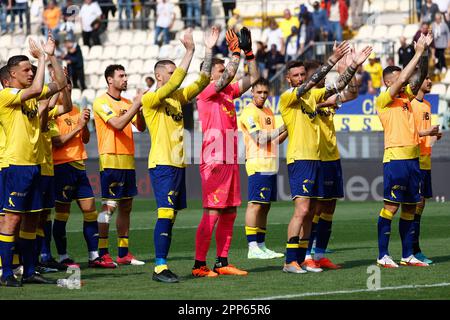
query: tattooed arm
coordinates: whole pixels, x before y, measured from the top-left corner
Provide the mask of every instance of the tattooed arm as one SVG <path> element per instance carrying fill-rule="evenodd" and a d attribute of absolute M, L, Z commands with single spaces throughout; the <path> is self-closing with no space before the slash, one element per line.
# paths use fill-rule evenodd
<path fill-rule="evenodd" d="M 429 60 L 428 54 L 428 50 L 425 50 L 423 55 L 420 57 L 419 66 L 418 70 L 413 74 L 409 81 L 410 88 L 414 95 L 417 95 L 422 84 L 428 74 Z"/>
<path fill-rule="evenodd" d="M 221 91 L 232 81 L 236 74 L 239 64 L 240 60 L 240 56 L 234 55 L 233 55 L 231 59 L 225 68 L 225 69 L 221 77 L 215 84 L 215 90 L 217 93 Z"/>
<path fill-rule="evenodd" d="M 331 107 L 335 108 L 339 106 L 337 105 L 343 103 L 356 99 L 358 96 L 359 90 L 359 86 L 358 86 L 356 77 L 354 76 L 350 82 L 345 90 L 339 94 L 335 94 L 326 99 L 324 102 L 317 104 L 317 109 Z"/>
<path fill-rule="evenodd" d="M 260 75 L 259 71 L 257 66 L 256 59 L 254 59 L 250 61 L 246 60 L 248 61 L 249 70 L 249 74 L 239 81 L 239 87 L 240 95 L 244 93 L 259 79 Z"/>

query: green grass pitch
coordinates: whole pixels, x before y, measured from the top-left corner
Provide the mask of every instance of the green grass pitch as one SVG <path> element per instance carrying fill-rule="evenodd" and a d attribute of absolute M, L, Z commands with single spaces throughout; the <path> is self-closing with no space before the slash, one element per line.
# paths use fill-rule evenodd
<path fill-rule="evenodd" d="M 260 260 L 248 260 L 244 224 L 245 205 L 239 209 L 229 261 L 249 271 L 248 277 L 221 276 L 212 279 L 192 277 L 190 273 L 193 261 L 196 228 L 202 213 L 200 201 L 191 201 L 188 205 L 189 209 L 182 211 L 178 216 L 173 233 L 172 245 L 169 255 L 169 266 L 180 278 L 180 284 L 157 283 L 151 280 L 153 268 L 153 228 L 156 217 L 156 206 L 153 200 L 135 200 L 131 223 L 130 248 L 135 256 L 148 262 L 143 266 L 122 266 L 113 270 L 87 268 L 87 253 L 82 231 L 82 216 L 74 203 L 67 228 L 70 255 L 81 264 L 81 277 L 84 284 L 80 290 L 71 290 L 50 285 L 27 285 L 22 288 L 0 288 L 0 299 L 44 299 L 48 300 L 63 299 L 162 299 L 166 300 L 181 299 L 257 299 L 274 297 L 280 299 L 450 299 L 450 289 L 449 204 L 430 201 L 425 210 L 422 220 L 421 246 L 423 250 L 436 263 L 428 268 L 401 267 L 397 269 L 381 269 L 381 287 L 392 289 L 377 291 L 367 291 L 368 266 L 374 265 L 377 254 L 377 240 L 376 233 L 378 213 L 382 202 L 338 202 L 333 227 L 333 232 L 329 247 L 335 251 L 329 255 L 332 261 L 343 265 L 343 269 L 327 271 L 317 274 L 286 274 L 281 271 L 284 259 Z M 284 252 L 287 226 L 293 210 L 292 202 L 281 202 L 273 204 L 269 217 L 267 244 L 269 248 Z M 390 250 L 395 260 L 400 259 L 401 247 L 398 231 L 398 215 L 393 222 Z M 117 252 L 115 228 L 112 223 L 110 237 L 110 252 L 115 257 Z M 213 235 L 207 265 L 212 266 L 215 256 L 215 243 Z M 65 272 L 47 274 L 54 279 L 69 277 Z M 419 285 L 415 288 L 401 287 Z M 51 252 L 56 255 L 54 245 Z"/>

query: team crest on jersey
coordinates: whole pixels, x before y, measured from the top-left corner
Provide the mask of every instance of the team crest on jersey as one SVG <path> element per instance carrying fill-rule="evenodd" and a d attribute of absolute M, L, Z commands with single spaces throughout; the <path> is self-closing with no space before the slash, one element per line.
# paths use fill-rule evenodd
<path fill-rule="evenodd" d="M 256 127 L 256 125 L 253 119 L 254 118 L 250 116 L 247 118 L 248 124 L 249 122 L 250 129 L 252 129 Z"/>
<path fill-rule="evenodd" d="M 183 120 L 183 113 L 181 112 L 175 112 L 172 110 L 170 110 L 175 108 L 171 108 L 167 106 L 165 108 L 166 115 L 171 117 L 174 121 L 179 122 Z"/>

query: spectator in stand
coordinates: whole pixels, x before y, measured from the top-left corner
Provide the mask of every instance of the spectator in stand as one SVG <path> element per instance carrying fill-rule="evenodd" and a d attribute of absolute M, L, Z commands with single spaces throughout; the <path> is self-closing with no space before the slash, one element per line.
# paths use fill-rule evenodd
<path fill-rule="evenodd" d="M 157 17 L 155 33 L 155 44 L 159 44 L 159 37 L 162 32 L 163 38 L 162 43 L 167 45 L 170 41 L 169 31 L 172 27 L 175 19 L 174 7 L 172 3 L 167 0 L 163 0 L 157 4 Z"/>
<path fill-rule="evenodd" d="M 270 18 L 269 23 L 269 28 L 267 28 L 263 31 L 262 36 L 262 40 L 265 44 L 267 48 L 271 48 L 273 44 L 275 44 L 278 52 L 279 50 L 283 55 L 284 51 L 284 47 L 285 48 L 283 35 L 281 30 L 278 26 L 278 24 L 274 18 Z"/>
<path fill-rule="evenodd" d="M 75 42 L 68 40 L 64 41 L 64 45 L 67 51 L 66 55 L 62 58 L 67 62 L 68 73 L 72 80 L 73 86 L 75 88 L 79 88 L 84 91 L 86 88 L 84 70 L 84 61 L 81 49 L 79 45 Z"/>
<path fill-rule="evenodd" d="M 295 59 L 300 52 L 300 33 L 297 27 L 293 26 L 291 34 L 287 37 L 284 51 L 285 53 L 285 62 L 287 62 Z M 302 25 L 301 28 L 304 29 L 304 25 Z M 303 40 L 304 42 L 304 37 Z"/>
<path fill-rule="evenodd" d="M 432 0 L 426 0 L 425 4 L 422 8 L 420 12 L 421 12 L 420 21 L 423 22 L 432 23 L 435 19 L 435 14 L 439 12 L 439 8 L 435 2 L 434 4 Z"/>
<path fill-rule="evenodd" d="M 100 39 L 99 35 L 102 13 L 102 12 L 98 3 L 91 0 L 84 0 L 84 2 L 79 13 L 81 21 L 82 32 L 83 44 L 90 47 L 94 45 L 100 45 Z"/>
<path fill-rule="evenodd" d="M 417 31 L 413 38 L 413 42 L 417 42 L 421 35 L 423 34 L 426 36 L 429 32 L 430 28 L 430 24 L 422 21 L 420 29 Z M 431 55 L 428 56 L 435 56 L 435 50 L 434 39 L 433 42 L 431 44 L 428 49 L 430 54 L 430 50 L 431 51 Z"/>
<path fill-rule="evenodd" d="M 266 56 L 266 69 L 268 69 L 268 79 L 270 80 L 284 64 L 285 60 L 283 55 L 278 51 L 276 45 L 272 43 L 271 49 Z"/>
<path fill-rule="evenodd" d="M 227 25 L 228 30 L 229 29 L 233 29 L 236 33 L 240 31 L 240 30 L 243 26 L 242 20 L 240 14 L 240 10 L 237 8 L 236 8 L 232 10 L 233 14 L 228 20 Z"/>
<path fill-rule="evenodd" d="M 373 89 L 374 89 L 375 94 L 379 94 L 380 93 L 380 89 L 382 85 L 382 77 L 383 69 L 381 65 L 377 60 L 376 55 L 373 51 L 369 57 L 369 63 L 365 65 L 364 70 L 370 74 Z"/>
<path fill-rule="evenodd" d="M 213 56 L 218 55 L 222 55 L 222 57 L 224 57 L 228 56 L 228 46 L 226 42 L 226 35 L 227 29 L 222 27 L 219 23 L 216 27 L 218 28 L 219 32 L 219 36 L 215 46 L 213 48 Z"/>
<path fill-rule="evenodd" d="M 314 49 L 313 49 L 315 33 L 311 15 L 310 13 L 306 12 L 302 17 L 302 23 L 300 28 L 300 32 L 299 45 L 300 43 L 299 53 L 304 55 L 302 60 L 311 60 L 313 56 Z"/>
<path fill-rule="evenodd" d="M 362 65 L 359 65 L 357 72 L 355 75 L 359 88 L 359 93 L 360 95 L 367 94 L 375 94 L 376 92 L 372 86 L 372 83 L 370 75 L 368 72 L 364 71 Z"/>
<path fill-rule="evenodd" d="M 1 35 L 2 35 L 8 32 L 8 26 L 7 19 L 8 15 L 10 16 L 9 31 L 13 33 L 14 27 L 14 13 L 12 9 L 12 0 L 0 0 L 0 17 Z"/>
<path fill-rule="evenodd" d="M 30 28 L 31 30 L 30 21 L 30 15 L 28 3 L 28 0 L 13 0 L 12 3 L 14 8 L 13 10 L 14 12 L 12 16 L 13 18 L 12 20 L 15 24 L 15 16 L 18 15 L 19 17 L 19 31 L 23 33 L 24 23 L 24 19 L 26 23 L 26 35 L 30 34 Z"/>
<path fill-rule="evenodd" d="M 283 37 L 285 40 L 291 33 L 292 27 L 294 26 L 298 28 L 300 27 L 300 25 L 298 17 L 294 16 L 292 16 L 290 11 L 289 9 L 285 9 L 284 11 L 283 18 L 279 23 L 279 28 L 281 29 Z"/>
<path fill-rule="evenodd" d="M 117 8 L 115 4 L 114 4 L 112 0 L 97 0 L 102 12 L 102 25 L 101 30 L 106 30 L 108 26 L 109 12 L 111 12 L 112 17 L 115 17 L 115 12 L 116 14 Z"/>
<path fill-rule="evenodd" d="M 326 2 L 326 7 L 328 15 L 329 23 L 329 40 L 335 40 L 339 42 L 343 41 L 343 29 L 347 23 L 348 15 L 348 8 L 345 0 L 333 0 Z"/>
<path fill-rule="evenodd" d="M 204 0 L 204 12 L 207 18 L 207 26 L 210 27 L 213 25 L 212 5 L 212 1 L 214 0 Z"/>
<path fill-rule="evenodd" d="M 152 91 L 153 87 L 155 83 L 155 82 L 154 78 L 153 78 L 149 76 L 145 78 L 147 89 L 148 90 Z"/>
<path fill-rule="evenodd" d="M 420 18 L 422 9 L 423 5 L 422 7 L 423 0 L 416 0 L 416 12 L 419 22 L 420 20 Z"/>
<path fill-rule="evenodd" d="M 395 61 L 394 57 L 390 56 L 386 59 L 386 65 L 389 66 L 395 66 L 396 64 L 395 65 Z"/>
<path fill-rule="evenodd" d="M 225 17 L 225 21 L 226 25 L 228 25 L 228 21 L 231 16 L 233 15 L 232 11 L 236 8 L 236 0 L 222 0 L 222 3 Z"/>
<path fill-rule="evenodd" d="M 313 4 L 314 9 L 312 13 L 312 18 L 314 29 L 315 34 L 314 39 L 316 41 L 322 41 L 327 40 L 328 36 L 328 18 L 326 10 L 320 7 L 320 5 L 319 1 L 315 1 Z"/>
<path fill-rule="evenodd" d="M 434 3 L 436 3 L 439 9 L 439 12 L 443 14 L 446 14 L 449 9 L 450 5 L 450 0 L 433 0 Z"/>
<path fill-rule="evenodd" d="M 435 16 L 435 20 L 432 25 L 432 29 L 434 41 L 435 49 L 435 57 L 437 61 L 435 71 L 437 73 L 442 72 L 440 73 L 445 73 L 447 70 L 445 55 L 445 51 L 450 45 L 450 33 L 447 24 L 442 21 L 442 14 L 438 12 Z"/>
<path fill-rule="evenodd" d="M 186 2 L 186 10 L 187 26 L 190 27 L 195 28 L 196 26 L 201 27 L 201 4 L 200 0 L 185 0 Z"/>
<path fill-rule="evenodd" d="M 365 0 L 350 0 L 350 5 L 352 21 L 352 30 L 356 30 L 360 28 L 363 23 L 363 8 Z"/>
<path fill-rule="evenodd" d="M 60 25 L 60 41 L 62 42 L 67 39 L 68 40 L 75 41 L 75 21 L 77 17 L 76 13 L 78 7 L 73 5 L 73 0 L 66 0 L 66 5 L 62 9 L 62 17 L 63 21 Z"/>
<path fill-rule="evenodd" d="M 62 14 L 61 10 L 56 4 L 54 0 L 50 0 L 47 5 L 43 13 L 44 34 L 46 38 L 48 37 L 48 33 L 49 29 L 52 32 L 55 39 L 59 39 L 59 28 L 61 20 Z"/>
<path fill-rule="evenodd" d="M 119 29 L 130 29 L 131 24 L 132 20 L 132 0 L 118 0 L 118 11 L 119 25 Z M 125 19 L 123 19 L 122 13 L 125 12 Z"/>
<path fill-rule="evenodd" d="M 412 43 L 408 45 L 406 42 L 406 38 L 402 36 L 401 38 L 400 36 L 400 45 L 401 45 L 398 51 L 399 61 L 399 63 L 404 69 L 406 66 L 410 61 L 413 57 L 415 53 L 414 45 Z"/>
<path fill-rule="evenodd" d="M 257 41 L 257 50 L 255 56 L 256 61 L 262 77 L 267 78 L 266 72 L 266 68 L 265 64 L 267 52 L 266 51 L 266 47 L 263 42 L 259 41 Z"/>
<path fill-rule="evenodd" d="M 149 29 L 150 15 L 152 10 L 153 12 L 154 17 L 153 24 L 155 28 L 156 26 L 156 0 L 140 0 L 141 6 L 141 16 L 140 14 L 141 20 L 141 30 L 145 30 Z"/>

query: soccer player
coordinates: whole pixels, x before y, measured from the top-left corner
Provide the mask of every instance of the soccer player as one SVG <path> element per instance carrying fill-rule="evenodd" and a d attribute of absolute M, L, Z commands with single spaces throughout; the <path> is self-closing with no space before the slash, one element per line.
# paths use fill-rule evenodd
<path fill-rule="evenodd" d="M 6 145 L 4 155 L 5 160 L 10 165 L 5 171 L 4 209 L 5 215 L 0 232 L 0 243 L 3 272 L 0 281 L 2 285 L 13 287 L 20 287 L 24 283 L 44 283 L 53 284 L 57 282 L 45 278 L 35 272 L 36 246 L 36 231 L 39 215 L 35 213 L 42 211 L 42 198 L 40 165 L 43 161 L 43 156 L 40 150 L 40 124 L 37 101 L 47 99 L 66 86 L 66 78 L 60 66 L 56 67 L 56 82 L 44 87 L 45 56 L 47 55 L 53 65 L 59 64 L 54 56 L 55 42 L 50 32 L 47 42 L 42 51 L 31 38 L 29 42 L 31 55 L 38 60 L 38 68 L 34 75 L 29 59 L 25 56 L 14 56 L 9 59 L 7 64 L 10 75 L 10 88 L 3 89 L 0 94 L 0 121 L 6 134 Z M 16 243 L 15 238 L 15 233 L 19 228 L 20 224 L 20 234 L 17 242 L 19 246 L 24 268 L 23 277 L 21 283 L 14 277 L 11 267 L 14 247 Z"/>
<path fill-rule="evenodd" d="M 345 90 L 334 95 L 317 105 L 317 113 L 319 121 L 320 132 L 319 145 L 319 152 L 321 163 L 321 174 L 323 189 L 322 188 L 321 198 L 318 198 L 311 210 L 314 212 L 314 217 L 312 222 L 311 233 L 305 259 L 305 265 L 311 265 L 315 263 L 317 267 L 331 269 L 337 269 L 341 267 L 335 264 L 325 257 L 326 250 L 331 234 L 333 217 L 336 205 L 336 199 L 343 197 L 343 184 L 342 171 L 333 118 L 336 112 L 342 103 L 355 99 L 358 95 L 358 88 L 356 76 L 354 76 Z M 337 63 L 337 70 L 341 75 L 349 65 L 350 66 L 354 58 L 355 53 L 353 47 L 349 53 Z M 312 61 L 304 63 L 306 69 L 308 78 L 320 67 L 320 63 Z M 315 239 L 316 245 L 314 257 L 314 261 L 312 261 L 311 250 Z M 322 89 L 325 85 L 325 77 L 315 86 Z"/>
<path fill-rule="evenodd" d="M 383 160 L 384 176 L 384 206 L 381 210 L 378 221 L 378 241 L 379 253 L 377 264 L 386 268 L 394 268 L 398 267 L 389 254 L 388 248 L 391 229 L 391 223 L 394 215 L 401 205 L 401 212 L 399 224 L 399 228 L 402 244 L 402 258 L 399 264 L 407 266 L 428 266 L 428 264 L 421 261 L 414 257 L 412 245 L 414 230 L 414 216 L 416 212 L 416 204 L 420 202 L 420 181 L 421 177 L 419 163 L 419 135 L 415 123 L 412 108 L 410 102 L 418 92 L 428 72 L 428 47 L 433 39 L 431 34 L 426 36 L 422 35 L 416 44 L 416 51 L 413 58 L 403 70 L 396 66 L 389 66 L 383 70 L 383 79 L 387 89 L 378 96 L 375 101 L 376 110 L 384 129 L 384 142 L 385 148 Z M 419 62 L 419 71 L 411 78 Z"/>
<path fill-rule="evenodd" d="M 232 58 L 225 68 L 223 59 L 212 59 L 211 82 L 197 98 L 197 105 L 202 128 L 203 136 L 200 170 L 202 185 L 202 195 L 204 212 L 196 233 L 196 251 L 192 275 L 199 277 L 215 277 L 219 275 L 231 275 L 246 276 L 248 272 L 237 268 L 233 265 L 228 263 L 228 254 L 232 239 L 234 222 L 237 214 L 237 206 L 241 205 L 239 167 L 237 160 L 237 125 L 236 112 L 233 100 L 248 90 L 259 78 L 259 71 L 251 47 L 251 35 L 249 30 L 245 27 L 240 30 L 240 37 L 232 30 L 227 31 L 226 37 L 229 50 L 232 54 Z M 217 222 L 216 239 L 216 262 L 212 272 L 206 265 L 206 258 L 214 228 Z M 237 82 L 230 84 L 236 73 L 240 62 L 241 50 L 244 50 L 250 73 Z"/>
<path fill-rule="evenodd" d="M 59 256 L 60 263 L 66 266 L 77 266 L 67 254 L 66 223 L 70 215 L 71 202 L 75 199 L 83 215 L 83 232 L 88 250 L 88 267 L 113 268 L 117 266 L 113 263 L 109 263 L 100 258 L 98 254 L 98 225 L 97 220 L 98 214 L 95 207 L 95 198 L 87 175 L 84 161 L 87 157 L 84 145 L 88 143 L 90 138 L 90 133 L 87 125 L 90 119 L 90 109 L 85 109 L 80 112 L 79 108 L 69 101 L 72 108 L 70 112 L 58 116 L 51 124 L 51 142 L 53 146 L 53 154 L 55 183 L 56 213 L 53 224 L 53 235 Z M 41 252 L 42 265 L 50 268 L 55 266 L 50 250 L 50 245 L 52 230 L 52 222 L 44 220 L 46 240 L 45 250 Z M 70 100 L 72 85 L 68 79 L 67 93 Z M 59 98 L 57 107 L 64 105 L 64 100 Z"/>
<path fill-rule="evenodd" d="M 338 79 L 334 84 L 328 85 L 323 88 L 311 90 L 333 67 L 350 49 L 348 43 L 344 41 L 339 45 L 334 46 L 333 54 L 329 58 L 326 64 L 321 67 L 306 81 L 306 71 L 302 62 L 298 61 L 289 62 L 287 66 L 287 80 L 292 88 L 283 93 L 280 98 L 280 111 L 284 122 L 287 128 L 289 138 L 287 152 L 288 173 L 292 197 L 294 201 L 294 213 L 288 227 L 286 250 L 286 258 L 283 271 L 291 273 L 318 272 L 323 270 L 315 264 L 311 265 L 303 264 L 308 245 L 312 221 L 314 214 L 311 209 L 322 192 L 319 144 L 320 133 L 319 120 L 317 116 L 316 106 L 318 102 L 322 102 L 332 95 L 344 89 L 356 72 L 358 66 L 364 62 L 372 50 L 369 46 L 365 48 L 355 56 L 352 63 Z"/>
<path fill-rule="evenodd" d="M 265 240 L 267 224 L 267 217 L 272 202 L 277 200 L 278 145 L 282 143 L 287 137 L 286 127 L 283 125 L 276 130 L 274 113 L 265 103 L 269 94 L 269 84 L 266 79 L 261 78 L 252 85 L 252 102 L 247 105 L 243 110 L 239 118 L 239 123 L 244 135 L 244 140 L 246 148 L 246 169 L 248 176 L 248 204 L 246 212 L 245 232 L 247 237 L 248 245 L 249 249 L 247 257 L 250 259 L 266 259 L 279 258 L 284 256 L 284 254 L 275 252 L 267 248 L 265 244 Z"/>
<path fill-rule="evenodd" d="M 118 214 L 116 220 L 116 224 L 118 239 L 118 256 L 116 262 L 120 264 L 143 265 L 143 261 L 137 260 L 128 249 L 128 243 L 130 220 L 133 199 L 137 194 L 134 154 L 134 143 L 131 123 L 141 132 L 145 130 L 145 124 L 141 109 L 140 98 L 143 94 L 139 91 L 133 102 L 122 97 L 121 93 L 127 89 L 127 75 L 123 66 L 114 64 L 107 66 L 104 74 L 108 87 L 107 92 L 96 98 L 93 105 L 95 124 L 97 133 L 102 197 L 102 209 L 97 219 L 99 232 L 99 254 L 103 261 L 110 265 L 115 263 L 109 253 L 108 246 L 109 223 L 114 212 L 118 207 Z M 95 208 L 91 206 L 84 209 L 94 212 Z"/>
<path fill-rule="evenodd" d="M 182 107 L 199 94 L 209 83 L 211 71 L 212 49 L 215 45 L 219 35 L 219 30 L 214 26 L 205 37 L 205 61 L 201 69 L 199 77 L 196 81 L 184 88 L 176 90 L 181 84 L 189 67 L 195 49 L 191 28 L 186 31 L 181 41 L 186 49 L 185 55 L 178 68 L 169 60 L 162 60 L 157 62 L 154 69 L 156 81 L 156 92 L 149 92 L 143 96 L 142 101 L 144 116 L 149 130 L 152 146 L 149 155 L 149 173 L 157 204 L 157 219 L 154 231 L 155 259 L 155 265 L 152 280 L 167 283 L 179 282 L 178 276 L 168 268 L 167 259 L 172 237 L 172 229 L 178 212 L 186 207 L 185 165 L 184 146 L 184 127 Z"/>
<path fill-rule="evenodd" d="M 429 102 L 424 99 L 425 94 L 431 93 L 432 81 L 428 76 L 422 84 L 419 91 L 416 96 L 411 102 L 411 105 L 414 116 L 415 122 L 419 135 L 419 140 L 420 154 L 419 161 L 421 176 L 421 196 L 420 203 L 417 204 L 414 220 L 413 254 L 419 260 L 425 263 L 431 264 L 433 261 L 429 259 L 422 253 L 419 242 L 421 217 L 425 206 L 426 199 L 432 197 L 431 168 L 431 161 L 432 145 L 443 136 L 439 131 L 439 126 L 431 126 L 431 106 Z"/>

